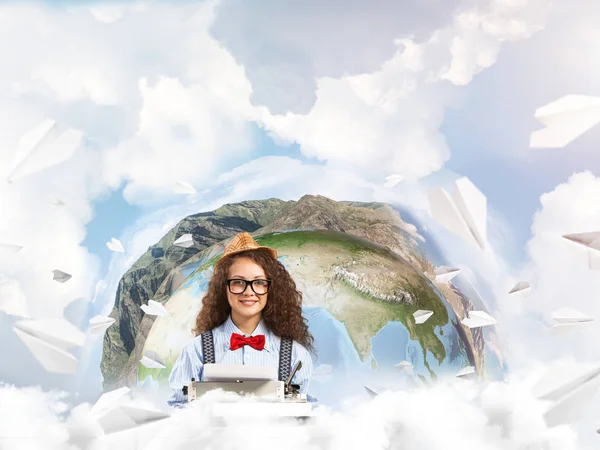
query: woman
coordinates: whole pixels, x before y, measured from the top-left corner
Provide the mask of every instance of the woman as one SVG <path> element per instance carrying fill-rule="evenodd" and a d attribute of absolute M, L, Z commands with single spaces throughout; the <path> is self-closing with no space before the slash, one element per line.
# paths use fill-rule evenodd
<path fill-rule="evenodd" d="M 196 337 L 183 349 L 170 374 L 169 383 L 175 392 L 168 402 L 173 406 L 187 401 L 181 390 L 191 379 L 202 380 L 204 361 L 226 364 L 262 365 L 279 367 L 279 379 L 290 373 L 289 362 L 293 368 L 298 361 L 302 362 L 301 368 L 295 375 L 291 383 L 300 385 L 300 392 L 306 395 L 312 370 L 312 360 L 309 351 L 313 351 L 313 339 L 302 315 L 302 295 L 296 288 L 295 282 L 285 268 L 277 259 L 276 249 L 259 246 L 248 233 L 238 233 L 225 249 L 223 256 L 215 265 L 213 274 L 193 331 Z M 291 348 L 291 361 L 286 350 L 286 344 Z"/>

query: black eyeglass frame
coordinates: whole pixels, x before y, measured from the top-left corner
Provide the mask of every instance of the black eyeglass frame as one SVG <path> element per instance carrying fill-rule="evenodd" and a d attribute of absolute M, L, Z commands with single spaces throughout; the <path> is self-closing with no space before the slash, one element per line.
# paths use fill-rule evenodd
<path fill-rule="evenodd" d="M 228 289 L 231 294 L 238 295 L 244 293 L 249 285 L 250 285 L 252 291 L 257 295 L 266 295 L 269 291 L 271 283 L 271 280 L 267 279 L 243 280 L 245 279 L 236 278 L 234 279 L 226 279 Z M 266 292 L 262 293 L 257 293 L 254 287 L 253 283 L 259 281 L 263 282 L 267 281 L 267 288 Z M 240 292 L 233 292 L 231 288 L 231 281 L 243 281 L 245 284 L 244 289 Z"/>

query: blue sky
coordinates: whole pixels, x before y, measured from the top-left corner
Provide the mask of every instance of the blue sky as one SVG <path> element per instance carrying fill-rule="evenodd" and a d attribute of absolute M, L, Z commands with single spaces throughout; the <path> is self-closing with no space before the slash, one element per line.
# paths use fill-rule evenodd
<path fill-rule="evenodd" d="M 86 226 L 86 235 L 82 245 L 101 259 L 101 273 L 106 275 L 113 253 L 107 248 L 106 243 L 113 237 L 119 239 L 124 231 L 134 226 L 136 222 L 154 211 L 168 205 L 161 204 L 148 207 L 128 203 L 123 196 L 124 186 L 96 199 L 92 203 L 94 214 L 93 218 Z M 285 155 L 305 162 L 309 160 L 302 155 L 297 144 L 291 144 L 284 146 L 277 146 L 266 132 L 258 127 L 255 127 L 255 149 L 249 158 L 228 162 L 234 166 L 241 165 L 261 156 L 272 155 Z M 180 202 L 185 203 L 185 196 L 173 195 L 172 199 L 175 203 Z M 320 165 L 324 162 L 311 161 L 312 164 Z"/>

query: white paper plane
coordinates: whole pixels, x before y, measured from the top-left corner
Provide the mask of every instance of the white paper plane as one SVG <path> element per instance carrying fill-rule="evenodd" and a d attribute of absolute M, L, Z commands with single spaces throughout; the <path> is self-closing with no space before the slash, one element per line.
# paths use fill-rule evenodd
<path fill-rule="evenodd" d="M 114 318 L 98 315 L 89 320 L 91 334 L 100 334 L 105 332 L 115 321 Z"/>
<path fill-rule="evenodd" d="M 173 244 L 174 245 L 185 248 L 188 248 L 194 245 L 193 237 L 192 234 L 188 234 L 183 235 L 176 240 Z"/>
<path fill-rule="evenodd" d="M 154 369 L 163 369 L 167 367 L 164 362 L 155 351 L 145 351 L 143 357 L 139 362 L 147 368 Z"/>
<path fill-rule="evenodd" d="M 312 373 L 312 376 L 317 375 L 325 375 L 330 374 L 333 368 L 332 365 L 328 364 L 321 364 L 315 368 Z"/>
<path fill-rule="evenodd" d="M 530 293 L 531 289 L 529 282 L 525 281 L 519 281 L 508 293 L 508 294 L 513 296 L 517 294 L 519 295 L 526 296 Z"/>
<path fill-rule="evenodd" d="M 413 313 L 413 317 L 415 318 L 415 323 L 417 324 L 421 324 L 428 320 L 433 314 L 433 312 L 428 310 L 418 310 Z"/>
<path fill-rule="evenodd" d="M 16 180 L 59 164 L 70 159 L 81 143 L 83 137 L 82 133 L 74 129 L 67 129 L 58 125 L 53 119 L 47 119 L 23 135 L 19 141 L 12 168 L 7 177 L 7 181 L 12 182 Z"/>
<path fill-rule="evenodd" d="M 134 402 L 129 394 L 129 388 L 124 387 L 102 395 L 90 411 L 90 415 L 100 426 L 103 430 L 105 434 L 109 434 L 134 428 L 152 422 L 170 417 L 169 414 L 156 408 L 147 402 L 143 405 L 138 401 Z"/>
<path fill-rule="evenodd" d="M 139 397 L 132 399 L 129 393 L 129 389 L 124 387 L 103 395 L 94 406 L 90 412 L 90 416 L 102 429 L 105 435 L 139 427 L 143 425 L 170 417 L 170 414 L 157 408 L 149 401 Z M 109 398 L 105 398 L 104 395 L 109 395 Z"/>
<path fill-rule="evenodd" d="M 53 198 L 51 201 L 51 204 L 56 207 L 59 207 L 66 206 L 66 205 L 61 199 L 57 198 Z"/>
<path fill-rule="evenodd" d="M 565 239 L 578 244 L 587 248 L 588 250 L 589 268 L 592 270 L 600 270 L 600 230 L 595 232 L 588 232 L 565 235 L 561 236 Z"/>
<path fill-rule="evenodd" d="M 68 281 L 72 278 L 72 275 L 71 275 L 67 273 L 56 269 L 52 271 L 53 273 L 53 280 L 58 281 L 56 282 L 64 283 Z"/>
<path fill-rule="evenodd" d="M 115 238 L 111 238 L 110 242 L 105 243 L 108 248 L 108 249 L 114 252 L 125 252 L 124 248 L 122 244 L 119 240 Z"/>
<path fill-rule="evenodd" d="M 77 359 L 66 350 L 75 347 L 82 347 L 85 341 L 85 336 L 79 329 L 63 318 L 52 318 L 50 319 L 27 320 L 16 322 L 13 327 L 13 331 L 25 344 L 36 359 L 48 372 L 66 374 L 72 374 L 76 372 L 78 363 Z"/>
<path fill-rule="evenodd" d="M 386 181 L 384 186 L 388 188 L 392 188 L 394 187 L 402 181 L 404 180 L 404 176 L 395 174 L 391 175 L 390 175 L 385 178 Z"/>
<path fill-rule="evenodd" d="M 168 311 L 164 307 L 162 304 L 153 300 L 148 300 L 148 305 L 141 305 L 141 309 L 148 315 L 167 316 L 169 315 Z"/>
<path fill-rule="evenodd" d="M 552 316 L 555 322 L 552 327 L 552 334 L 560 334 L 580 327 L 585 324 L 593 322 L 594 319 L 570 307 L 565 307 L 554 311 Z"/>
<path fill-rule="evenodd" d="M 128 387 L 122 387 L 102 394 L 93 406 L 90 411 L 90 415 L 98 417 L 97 416 L 109 410 L 113 409 L 129 394 L 130 390 Z"/>
<path fill-rule="evenodd" d="M 405 360 L 404 360 L 394 366 L 395 367 L 410 374 L 414 373 L 414 369 L 413 364 Z"/>
<path fill-rule="evenodd" d="M 544 415 L 546 422 L 549 426 L 571 423 L 578 420 L 586 406 L 591 402 L 600 386 L 600 366 L 587 364 L 560 364 L 552 367 L 546 371 L 538 382 L 533 388 L 534 395 L 540 399 L 552 402 Z"/>
<path fill-rule="evenodd" d="M 181 181 L 178 181 L 176 185 L 172 188 L 175 193 L 181 194 L 185 194 L 192 195 L 197 193 L 197 192 L 189 183 Z"/>
<path fill-rule="evenodd" d="M 555 321 L 561 324 L 583 323 L 592 322 L 594 319 L 584 314 L 579 311 L 569 307 L 564 307 L 554 311 L 552 316 Z"/>
<path fill-rule="evenodd" d="M 463 319 L 462 323 L 470 329 L 475 328 L 492 325 L 498 323 L 493 317 L 489 316 L 486 312 L 482 311 L 468 311 L 468 317 Z"/>
<path fill-rule="evenodd" d="M 370 398 L 374 398 L 384 392 L 386 392 L 386 389 L 382 388 L 375 389 L 365 385 L 364 387 L 367 393 L 370 397 Z"/>
<path fill-rule="evenodd" d="M 9 253 L 18 253 L 23 247 L 18 245 L 2 243 L 0 243 L 0 252 Z"/>
<path fill-rule="evenodd" d="M 442 188 L 437 188 L 430 191 L 428 195 L 431 215 L 438 223 L 470 243 L 484 249 L 486 245 L 487 221 L 487 199 L 471 182 L 467 177 L 461 177 L 454 182 L 454 191 L 452 197 Z"/>
<path fill-rule="evenodd" d="M 459 371 L 456 375 L 456 377 L 467 377 L 467 376 L 475 374 L 475 367 L 471 366 L 467 366 Z"/>
<path fill-rule="evenodd" d="M 452 268 L 447 266 L 440 266 L 434 270 L 435 278 L 435 282 L 440 283 L 448 283 L 456 276 L 460 273 L 460 269 L 456 268 Z"/>
<path fill-rule="evenodd" d="M 546 128 L 530 133 L 530 148 L 562 148 L 582 135 L 600 122 L 600 98 L 596 97 L 577 95 L 567 95 L 536 110 L 535 117 Z"/>
<path fill-rule="evenodd" d="M 332 365 L 326 364 L 321 364 L 312 371 L 311 380 L 317 381 L 323 383 L 328 381 L 332 379 L 333 377 L 331 373 L 333 369 Z"/>

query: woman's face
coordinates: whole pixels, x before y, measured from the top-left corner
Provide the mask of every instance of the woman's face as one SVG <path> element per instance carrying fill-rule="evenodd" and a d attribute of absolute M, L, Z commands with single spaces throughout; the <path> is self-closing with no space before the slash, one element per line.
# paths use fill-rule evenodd
<path fill-rule="evenodd" d="M 268 294 L 260 294 L 265 288 L 266 283 L 260 280 L 266 280 L 267 278 L 263 268 L 252 260 L 245 257 L 239 257 L 234 261 L 229 270 L 227 279 L 232 280 L 239 280 L 231 282 L 231 288 L 236 292 L 242 289 L 244 285 L 241 280 L 250 281 L 259 280 L 254 283 L 255 289 L 259 294 L 253 291 L 252 287 L 249 283 L 243 292 L 239 293 L 232 293 L 228 286 L 225 287 L 227 294 L 228 301 L 231 307 L 233 319 L 239 318 L 247 319 L 257 315 L 260 315 L 266 304 Z"/>

